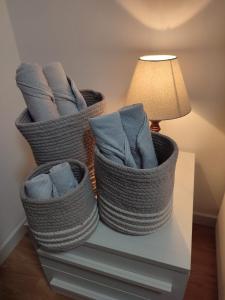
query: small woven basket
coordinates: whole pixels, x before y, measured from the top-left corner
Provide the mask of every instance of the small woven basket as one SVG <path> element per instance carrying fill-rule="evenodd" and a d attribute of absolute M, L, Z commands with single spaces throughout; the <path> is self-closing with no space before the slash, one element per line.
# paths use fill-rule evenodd
<path fill-rule="evenodd" d="M 70 159 L 69 162 L 74 175 L 80 184 L 72 191 L 67 193 L 63 196 L 46 200 L 36 200 L 32 199 L 27 196 L 24 183 L 22 186 L 20 193 L 21 198 L 31 233 L 36 241 L 41 247 L 50 251 L 66 251 L 76 247 L 83 243 L 93 232 L 96 228 L 98 223 L 98 211 L 90 181 L 87 167 L 82 163 L 76 160 Z M 64 160 L 60 160 L 44 164 L 34 170 L 34 171 L 26 180 L 43 173 L 47 173 L 52 166 L 64 162 Z"/>
<path fill-rule="evenodd" d="M 32 150 L 35 160 L 38 165 L 57 160 L 73 158 L 85 163 L 89 169 L 92 181 L 94 181 L 94 170 L 93 166 L 94 146 L 94 140 L 89 127 L 88 118 L 102 114 L 105 102 L 101 93 L 88 90 L 81 91 L 84 97 L 88 107 L 79 113 L 61 117 L 57 119 L 47 121 L 33 122 L 27 109 L 23 111 L 17 119 L 15 125 L 28 142 Z"/>
<path fill-rule="evenodd" d="M 127 234 L 136 235 L 144 235 L 155 231 L 166 223 L 170 217 L 172 212 L 172 203 L 175 169 L 178 153 L 178 149 L 176 143 L 170 138 L 160 134 L 152 133 L 153 141 L 159 165 L 151 169 L 135 169 L 117 164 L 111 161 L 101 154 L 97 147 L 95 151 L 95 161 L 97 188 L 97 192 L 99 203 L 99 211 L 101 219 L 109 226 L 116 230 Z"/>

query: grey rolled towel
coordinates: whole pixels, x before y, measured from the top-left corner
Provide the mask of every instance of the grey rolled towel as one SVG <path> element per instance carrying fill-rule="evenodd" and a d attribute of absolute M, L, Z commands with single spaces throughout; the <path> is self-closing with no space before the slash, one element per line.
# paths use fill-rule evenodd
<path fill-rule="evenodd" d="M 137 167 L 130 150 L 130 147 L 125 133 L 124 132 L 119 113 L 115 112 L 110 114 L 96 117 L 89 119 L 90 126 L 95 137 L 97 146 L 104 156 L 113 161 L 119 164 L 124 165 L 135 168 Z"/>
<path fill-rule="evenodd" d="M 67 115 L 75 113 L 87 107 L 85 100 L 73 81 L 67 77 L 61 63 L 57 62 L 52 62 L 43 67 L 43 71 L 45 75 L 49 85 L 53 93 L 56 103 L 60 115 Z"/>
<path fill-rule="evenodd" d="M 52 181 L 51 180 L 48 174 L 40 174 L 25 182 L 25 185 L 27 196 L 35 200 L 46 200 L 54 196 L 55 192 Z"/>
<path fill-rule="evenodd" d="M 130 145 L 131 151 L 138 168 L 146 169 L 156 167 L 158 163 L 154 147 L 146 113 L 144 111 L 143 104 L 135 104 L 123 108 L 119 111 L 121 119 L 122 124 Z"/>
<path fill-rule="evenodd" d="M 53 166 L 49 171 L 49 174 L 53 184 L 55 187 L 57 191 L 58 196 L 61 196 L 70 191 L 74 189 L 75 189 L 78 184 L 78 183 L 75 177 L 74 176 L 69 163 L 67 162 Z"/>
<path fill-rule="evenodd" d="M 47 81 L 43 73 L 42 68 L 38 64 L 34 64 L 22 63 L 18 68 L 16 72 L 16 82 L 22 93 L 27 106 L 29 112 L 34 122 L 35 121 L 45 121 L 58 118 L 59 116 L 52 92 L 48 85 Z"/>

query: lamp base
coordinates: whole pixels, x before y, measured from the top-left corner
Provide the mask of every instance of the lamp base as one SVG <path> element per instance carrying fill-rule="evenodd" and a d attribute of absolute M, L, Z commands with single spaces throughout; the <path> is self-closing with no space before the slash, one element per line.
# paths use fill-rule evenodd
<path fill-rule="evenodd" d="M 151 131 L 158 132 L 161 130 L 161 129 L 159 125 L 160 120 L 151 120 L 151 124 L 150 127 Z"/>

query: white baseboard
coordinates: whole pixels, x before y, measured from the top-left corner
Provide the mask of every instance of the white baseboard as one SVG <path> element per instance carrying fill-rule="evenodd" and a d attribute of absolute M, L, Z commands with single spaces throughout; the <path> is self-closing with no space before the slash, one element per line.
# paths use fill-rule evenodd
<path fill-rule="evenodd" d="M 1 246 L 0 244 L 0 265 L 1 265 L 20 241 L 24 235 L 26 231 L 24 224 L 26 220 L 25 217 L 14 229 L 10 234 L 6 240 Z"/>
<path fill-rule="evenodd" d="M 217 216 L 203 213 L 195 212 L 194 211 L 193 220 L 194 224 L 197 224 L 206 226 L 210 227 L 215 228 L 217 219 Z"/>

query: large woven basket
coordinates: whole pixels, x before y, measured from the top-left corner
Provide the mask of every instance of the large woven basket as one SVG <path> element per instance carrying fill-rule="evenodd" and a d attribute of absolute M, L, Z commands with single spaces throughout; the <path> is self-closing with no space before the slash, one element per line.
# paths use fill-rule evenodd
<path fill-rule="evenodd" d="M 79 184 L 74 190 L 60 197 L 48 199 L 49 200 L 36 200 L 32 199 L 27 196 L 24 184 L 22 185 L 20 194 L 23 205 L 31 233 L 38 244 L 42 247 L 50 251 L 65 251 L 78 246 L 82 243 L 92 234 L 96 227 L 98 222 L 98 211 L 90 181 L 87 167 L 82 163 L 76 160 L 70 159 L 69 162 L 75 177 L 78 180 Z M 30 176 L 26 180 L 30 179 L 38 174 L 47 173 L 51 167 L 59 163 L 64 162 L 64 160 L 60 160 L 44 164 L 36 168 Z"/>
<path fill-rule="evenodd" d="M 176 143 L 170 138 L 160 134 L 153 133 L 152 135 L 157 157 L 159 164 L 157 167 L 150 169 L 135 169 L 117 164 L 104 157 L 96 147 L 95 154 L 95 165 L 96 171 L 97 191 L 99 203 L 99 211 L 101 219 L 109 226 L 116 230 L 127 234 L 136 235 L 143 235 L 153 232 L 165 224 L 171 215 L 173 194 L 175 168 L 178 154 L 178 149 Z"/>
<path fill-rule="evenodd" d="M 73 158 L 85 163 L 88 166 L 92 180 L 94 175 L 93 165 L 94 147 L 94 140 L 89 127 L 88 118 L 100 115 L 103 111 L 105 102 L 101 93 L 96 92 L 89 90 L 83 90 L 82 93 L 86 101 L 88 108 L 76 114 L 61 117 L 57 119 L 47 121 L 33 122 L 27 109 L 22 112 L 15 122 L 16 126 L 28 142 L 32 150 L 37 165 L 56 160 Z"/>

